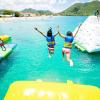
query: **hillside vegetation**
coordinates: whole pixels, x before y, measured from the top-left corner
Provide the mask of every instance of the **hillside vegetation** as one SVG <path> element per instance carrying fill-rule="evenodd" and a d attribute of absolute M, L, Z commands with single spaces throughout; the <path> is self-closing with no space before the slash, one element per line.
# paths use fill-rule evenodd
<path fill-rule="evenodd" d="M 67 9 L 61 12 L 62 13 L 57 13 L 55 14 L 50 11 L 46 10 L 37 10 L 30 8 L 25 9 L 19 12 L 17 11 L 18 12 L 11 10 L 4 10 L 6 9 L 0 10 L 0 14 L 7 15 L 12 15 L 12 14 L 18 17 L 19 16 L 20 17 L 21 16 L 20 13 L 23 12 L 28 13 L 32 13 L 38 16 L 45 15 L 53 15 L 58 16 L 56 15 L 69 16 L 88 16 L 93 15 L 96 10 L 98 9 L 100 12 L 100 1 L 97 0 L 95 1 L 84 3 L 77 3 L 71 6 Z"/>
<path fill-rule="evenodd" d="M 100 12 L 100 1 L 92 1 L 94 2 L 82 3 L 77 3 L 73 5 L 67 9 L 60 13 L 58 14 L 63 15 L 73 15 L 78 16 L 76 15 L 82 16 L 86 16 L 93 15 L 96 10 L 99 9 Z"/>
<path fill-rule="evenodd" d="M 25 9 L 22 11 L 20 12 L 24 12 L 31 13 L 43 15 L 45 14 L 46 15 L 51 15 L 53 13 L 47 10 L 37 10 L 30 8 L 27 9 Z"/>

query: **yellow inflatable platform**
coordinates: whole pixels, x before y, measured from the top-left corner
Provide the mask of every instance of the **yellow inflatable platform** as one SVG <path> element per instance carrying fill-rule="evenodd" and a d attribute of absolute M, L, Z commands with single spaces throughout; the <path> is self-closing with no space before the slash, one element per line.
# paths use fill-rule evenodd
<path fill-rule="evenodd" d="M 57 83 L 49 82 L 33 81 L 18 81 L 14 83 L 10 86 L 10 87 L 4 99 L 5 100 L 100 100 L 100 89 L 94 86 L 85 85 L 75 84 L 71 81 L 69 81 L 66 83 Z"/>
<path fill-rule="evenodd" d="M 6 35 L 0 35 L 0 38 L 3 42 L 4 40 L 4 43 L 8 42 L 11 38 L 10 36 Z"/>

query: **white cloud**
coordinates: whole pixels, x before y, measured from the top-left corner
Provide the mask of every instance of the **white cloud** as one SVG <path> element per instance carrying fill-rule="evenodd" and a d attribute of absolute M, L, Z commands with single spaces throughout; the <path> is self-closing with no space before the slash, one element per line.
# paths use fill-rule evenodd
<path fill-rule="evenodd" d="M 77 2 L 83 1 L 85 0 L 0 0 L 0 9 L 8 9 L 17 10 L 21 10 L 25 8 L 41 9 L 43 10 L 44 9 L 50 10 L 56 12 L 62 11 L 63 10 L 67 8 L 73 4 Z"/>

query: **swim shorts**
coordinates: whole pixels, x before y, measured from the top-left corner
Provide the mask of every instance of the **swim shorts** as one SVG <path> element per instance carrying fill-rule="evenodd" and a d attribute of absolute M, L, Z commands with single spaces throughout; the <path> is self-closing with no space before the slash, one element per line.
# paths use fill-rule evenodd
<path fill-rule="evenodd" d="M 65 53 L 70 53 L 70 50 L 72 49 L 66 48 L 62 48 L 62 52 Z"/>

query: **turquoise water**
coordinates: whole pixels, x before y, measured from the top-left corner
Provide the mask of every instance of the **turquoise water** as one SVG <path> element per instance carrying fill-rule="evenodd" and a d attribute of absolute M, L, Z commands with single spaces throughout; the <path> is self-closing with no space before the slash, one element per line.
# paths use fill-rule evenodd
<path fill-rule="evenodd" d="M 99 87 L 100 87 L 100 62 L 99 64 L 100 58 L 100 53 L 94 53 L 90 54 L 86 53 L 83 53 L 78 50 L 73 46 L 72 52 L 71 56 L 74 62 L 74 67 L 70 67 L 68 63 L 62 60 L 62 54 L 61 56 L 62 47 L 64 40 L 58 36 L 57 38 L 56 36 L 56 41 L 57 43 L 55 49 L 55 53 L 53 57 L 52 58 L 48 58 L 47 44 L 44 37 L 43 37 L 33 29 L 34 26 L 38 27 L 40 30 L 46 33 L 49 27 L 53 27 L 53 32 L 56 33 L 56 26 L 60 24 L 61 32 L 64 34 L 69 30 L 73 31 L 79 23 L 82 23 L 88 17 L 77 17 L 73 16 L 65 17 L 61 16 L 63 17 L 53 17 L 35 18 L 23 20 L 22 19 L 10 20 L 5 20 L 4 22 L 0 21 L 0 33 L 4 33 L 10 35 L 13 39 L 13 43 L 17 43 L 17 46 L 11 54 L 10 56 L 0 62 L 0 100 L 3 100 L 3 96 L 4 97 L 7 90 L 11 83 L 18 80 L 32 80 L 41 79 L 45 81 L 55 82 L 66 82 L 67 80 L 71 80 L 76 83 L 86 84 L 89 85 L 93 85 Z"/>

